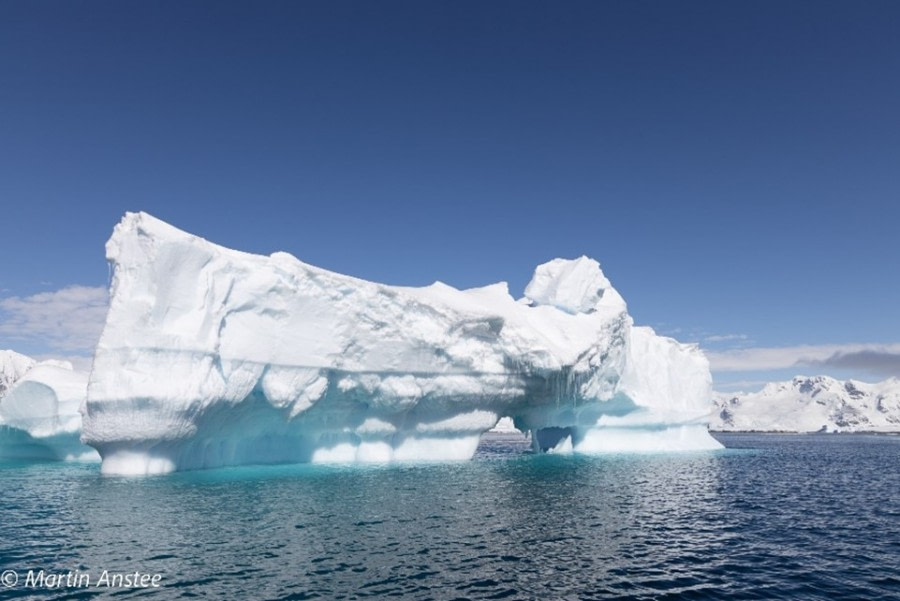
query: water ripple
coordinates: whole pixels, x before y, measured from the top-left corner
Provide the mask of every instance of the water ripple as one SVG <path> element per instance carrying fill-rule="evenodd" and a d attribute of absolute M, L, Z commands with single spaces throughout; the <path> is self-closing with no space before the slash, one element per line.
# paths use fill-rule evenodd
<path fill-rule="evenodd" d="M 104 570 L 163 574 L 163 588 L 153 590 L 101 589 L 28 590 L 20 586 L 3 591 L 13 597 L 51 599 L 143 598 L 354 599 L 394 597 L 404 599 L 900 599 L 900 438 L 865 436 L 729 436 L 724 438 L 730 450 L 719 453 L 591 458 L 530 455 L 523 440 L 505 436 L 487 440 L 473 463 L 379 468 L 345 468 L 302 466 L 231 469 L 144 479 L 100 478 L 95 465 L 15 464 L 0 466 L 0 570 L 98 573 Z"/>

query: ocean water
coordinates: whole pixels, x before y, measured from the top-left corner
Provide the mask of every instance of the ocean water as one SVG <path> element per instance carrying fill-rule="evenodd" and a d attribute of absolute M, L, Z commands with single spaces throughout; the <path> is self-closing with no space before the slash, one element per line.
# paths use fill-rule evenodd
<path fill-rule="evenodd" d="M 361 599 L 900 599 L 900 437 L 856 435 L 720 435 L 729 449 L 713 453 L 592 457 L 531 455 L 521 436 L 493 435 L 485 439 L 474 461 L 456 464 L 373 467 L 282 466 L 227 469 L 147 478 L 100 477 L 97 464 L 4 463 L 0 470 L 0 598 L 67 599 Z M 140 588 L 141 577 L 156 577 L 156 587 Z M 42 569 L 43 586 L 35 586 Z"/>

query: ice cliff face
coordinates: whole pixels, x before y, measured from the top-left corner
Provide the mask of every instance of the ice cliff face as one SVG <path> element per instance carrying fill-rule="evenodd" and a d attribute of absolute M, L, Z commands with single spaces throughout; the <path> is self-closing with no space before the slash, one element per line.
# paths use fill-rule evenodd
<path fill-rule="evenodd" d="M 716 401 L 717 411 L 710 425 L 711 429 L 724 431 L 837 432 L 900 432 L 900 380 L 892 379 L 873 384 L 850 380 L 843 382 L 824 376 L 810 378 L 799 376 L 790 381 L 771 383 L 758 393 L 734 395 L 719 395 Z"/>
<path fill-rule="evenodd" d="M 424 288 L 395 287 L 368 282 L 310 266 L 285 253 L 258 256 L 222 248 L 142 213 L 126 215 L 107 244 L 107 256 L 113 267 L 109 315 L 95 355 L 84 414 L 83 440 L 100 451 L 105 473 L 148 473 L 256 462 L 332 462 L 466 459 L 473 454 L 481 434 L 509 415 L 521 430 L 533 430 L 535 445 L 545 449 L 570 446 L 579 451 L 718 448 L 705 429 L 711 397 L 708 363 L 698 350 L 633 326 L 624 302 L 592 259 L 556 260 L 538 267 L 523 300 L 512 299 L 504 283 L 462 292 L 439 282 Z"/>
<path fill-rule="evenodd" d="M 14 372 L 17 377 L 8 379 L 10 386 L 0 398 L 0 458 L 35 459 L 88 459 L 98 457 L 94 450 L 80 443 L 81 421 L 79 409 L 85 398 L 88 378 L 87 374 L 74 371 L 70 363 L 57 361 L 37 362 L 29 358 L 10 351 L 2 351 L 0 355 L 0 372 L 8 376 Z M 16 370 L 9 369 L 10 364 L 16 366 Z"/>

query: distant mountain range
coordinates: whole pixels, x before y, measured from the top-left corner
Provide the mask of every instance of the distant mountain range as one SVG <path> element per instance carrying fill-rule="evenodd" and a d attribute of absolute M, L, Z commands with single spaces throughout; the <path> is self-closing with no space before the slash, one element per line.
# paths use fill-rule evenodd
<path fill-rule="evenodd" d="M 798 376 L 789 381 L 769 383 L 760 392 L 734 395 L 717 393 L 716 410 L 709 428 L 716 431 L 813 432 L 900 432 L 900 379 L 895 378 L 872 384 L 854 380 L 840 381 L 826 376 L 808 377 Z"/>

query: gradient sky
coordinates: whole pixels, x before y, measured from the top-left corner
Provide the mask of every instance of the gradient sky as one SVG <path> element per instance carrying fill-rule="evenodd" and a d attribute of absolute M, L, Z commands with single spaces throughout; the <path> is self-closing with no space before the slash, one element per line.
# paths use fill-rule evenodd
<path fill-rule="evenodd" d="M 92 319 L 101 318 L 108 273 L 102 245 L 125 210 L 142 210 L 223 245 L 259 253 L 283 250 L 328 269 L 388 283 L 422 285 L 437 279 L 462 288 L 506 279 L 519 295 L 536 264 L 557 256 L 594 256 L 628 302 L 636 321 L 710 350 L 718 386 L 736 387 L 777 376 L 822 372 L 873 380 L 900 373 L 900 3 L 894 1 L 512 2 L 193 2 L 0 0 L 0 346 L 40 355 L 89 355 Z"/>

